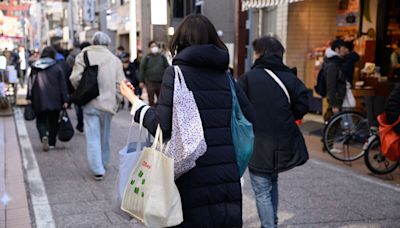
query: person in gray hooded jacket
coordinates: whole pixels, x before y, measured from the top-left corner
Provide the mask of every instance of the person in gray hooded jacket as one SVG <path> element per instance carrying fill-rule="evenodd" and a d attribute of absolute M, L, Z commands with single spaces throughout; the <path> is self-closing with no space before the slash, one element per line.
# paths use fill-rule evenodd
<path fill-rule="evenodd" d="M 32 70 L 29 78 L 27 99 L 31 101 L 34 110 L 36 115 L 36 123 L 40 138 L 43 145 L 43 151 L 47 151 L 51 148 L 55 147 L 56 143 L 58 120 L 60 112 L 63 107 L 66 108 L 68 99 L 67 87 L 61 67 L 56 63 L 55 59 L 56 51 L 51 47 L 45 47 L 41 54 L 41 58 L 32 64 Z"/>
<path fill-rule="evenodd" d="M 325 56 L 323 67 L 323 72 L 326 78 L 327 98 L 329 105 L 328 109 L 324 117 L 325 120 L 328 121 L 332 115 L 340 111 L 342 104 L 344 98 L 346 94 L 346 80 L 345 76 L 342 71 L 343 57 L 345 53 L 347 48 L 345 42 L 339 39 L 333 41 L 330 48 L 326 49 Z"/>

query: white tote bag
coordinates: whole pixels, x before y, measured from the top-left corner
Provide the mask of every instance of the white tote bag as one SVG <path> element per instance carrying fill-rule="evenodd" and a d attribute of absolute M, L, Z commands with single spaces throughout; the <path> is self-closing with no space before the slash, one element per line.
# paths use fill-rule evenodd
<path fill-rule="evenodd" d="M 139 129 L 139 135 L 137 139 L 133 141 L 130 141 L 132 128 L 134 124 L 133 117 L 129 130 L 128 134 L 127 143 L 118 153 L 119 157 L 119 170 L 115 186 L 112 203 L 112 210 L 117 214 L 127 220 L 131 220 L 131 216 L 125 212 L 121 210 L 121 205 L 124 192 L 130 175 L 133 169 L 138 161 L 142 151 L 145 146 L 150 146 L 150 136 L 147 132 L 147 137 L 144 136 L 143 131 L 143 119 L 145 114 L 149 107 L 148 105 L 142 109 L 140 114 Z"/>
<path fill-rule="evenodd" d="M 142 152 L 139 159 L 128 180 L 123 197 L 121 209 L 140 221 L 147 227 L 165 227 L 176 226 L 183 222 L 183 216 L 181 200 L 179 193 L 174 181 L 174 160 L 162 153 L 163 147 L 162 136 L 162 132 L 159 126 L 158 126 L 152 147 L 145 147 Z"/>
<path fill-rule="evenodd" d="M 346 93 L 345 97 L 343 101 L 342 107 L 345 108 L 355 108 L 356 106 L 356 101 L 351 89 L 351 84 L 348 82 L 346 82 Z"/>
<path fill-rule="evenodd" d="M 172 127 L 171 138 L 167 145 L 165 154 L 174 158 L 175 179 L 192 169 L 196 164 L 196 160 L 207 151 L 207 147 L 204 135 L 204 133 L 199 111 L 194 98 L 193 92 L 190 91 L 187 86 L 182 72 L 179 66 L 174 66 L 175 71 L 174 88 L 172 118 Z"/>

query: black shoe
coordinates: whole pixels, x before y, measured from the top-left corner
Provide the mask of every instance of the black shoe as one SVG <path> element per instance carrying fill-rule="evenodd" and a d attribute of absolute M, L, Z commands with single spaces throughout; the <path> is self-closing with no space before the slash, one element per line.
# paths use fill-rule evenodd
<path fill-rule="evenodd" d="M 77 125 L 76 129 L 78 132 L 83 133 L 84 131 L 83 127 L 78 127 Z"/>
<path fill-rule="evenodd" d="M 97 181 L 102 181 L 104 176 L 102 175 L 94 175 L 94 179 Z"/>

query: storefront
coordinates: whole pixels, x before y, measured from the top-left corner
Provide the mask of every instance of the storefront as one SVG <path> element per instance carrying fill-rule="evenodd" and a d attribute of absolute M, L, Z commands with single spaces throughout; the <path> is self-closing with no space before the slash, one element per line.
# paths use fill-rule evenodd
<path fill-rule="evenodd" d="M 310 90 L 311 109 L 315 112 L 322 112 L 322 99 L 312 91 L 323 59 L 325 50 L 330 46 L 330 42 L 338 37 L 348 40 L 354 40 L 355 50 L 361 57 L 355 68 L 353 85 L 355 85 L 353 92 L 357 99 L 359 111 L 365 111 L 363 100 L 364 96 L 387 96 L 391 89 L 392 80 L 396 80 L 391 75 L 390 56 L 393 50 L 393 44 L 397 43 L 400 38 L 400 1 L 396 0 L 332 0 L 276 1 L 249 1 L 243 1 L 243 10 L 247 10 L 250 27 L 249 31 L 247 68 L 251 67 L 251 41 L 257 37 L 271 33 L 277 34 L 286 48 L 285 62 L 290 66 L 297 68 L 298 75 Z"/>
<path fill-rule="evenodd" d="M 354 40 L 355 50 L 360 56 L 360 60 L 357 64 L 354 72 L 353 89 L 353 93 L 356 98 L 357 104 L 357 110 L 366 113 L 367 109 L 364 102 L 366 96 L 380 97 L 381 102 L 389 95 L 394 82 L 400 80 L 393 75 L 390 62 L 390 56 L 393 51 L 393 49 L 400 39 L 400 1 L 392 0 L 338 0 L 336 10 L 336 20 L 335 37 L 339 37 L 348 41 Z M 306 61 L 306 65 L 304 78 L 308 88 L 312 88 L 316 81 L 316 77 L 322 62 L 325 48 L 328 47 L 329 40 L 326 40 L 324 45 L 314 47 L 312 51 L 308 53 L 308 57 Z M 314 92 L 313 97 L 319 98 Z"/>

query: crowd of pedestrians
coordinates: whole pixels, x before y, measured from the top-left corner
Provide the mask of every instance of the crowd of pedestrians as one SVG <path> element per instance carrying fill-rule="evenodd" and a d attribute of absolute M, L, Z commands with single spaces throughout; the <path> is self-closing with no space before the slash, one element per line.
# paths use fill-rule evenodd
<path fill-rule="evenodd" d="M 301 120 L 308 111 L 308 92 L 304 84 L 297 76 L 297 70 L 284 64 L 283 60 L 285 49 L 277 36 L 258 37 L 253 43 L 254 61 L 250 70 L 234 81 L 229 71 L 229 51 L 218 35 L 212 23 L 203 15 L 190 15 L 183 20 L 171 39 L 168 49 L 173 56 L 172 67 L 156 41 L 149 41 L 146 54 L 139 50 L 136 54 L 137 58 L 132 62 L 132 55 L 121 46 L 113 54 L 109 48 L 112 40 L 106 33 L 96 32 L 90 42 L 74 43 L 74 47 L 67 56 L 59 45 L 47 46 L 40 51 L 35 49 L 30 56 L 23 46 L 13 53 L 7 50 L 3 52 L 7 65 L 15 65 L 23 86 L 29 66 L 28 97 L 36 116 L 36 126 L 45 152 L 56 146 L 58 122 L 61 110 L 71 107 L 71 98 L 82 86 L 89 66 L 95 66 L 96 72 L 98 93 L 83 105 L 74 104 L 77 120 L 76 130 L 85 134 L 88 165 L 95 180 L 103 180 L 110 160 L 110 134 L 112 118 L 124 106 L 124 98 L 128 101 L 135 121 L 139 122 L 140 116 L 144 116 L 143 125 L 154 136 L 159 125 L 165 140 L 169 140 L 174 129 L 173 121 L 176 66 L 181 70 L 188 89 L 193 93 L 202 123 L 207 149 L 203 156 L 196 160 L 196 166 L 175 180 L 181 198 L 184 221 L 178 227 L 242 227 L 242 191 L 232 130 L 233 87 L 243 116 L 254 128 L 253 152 L 248 165 L 252 187 L 255 193 L 258 213 L 262 227 L 277 227 L 279 199 L 278 174 L 304 164 L 308 159 L 307 147 L 295 120 Z M 332 42 L 331 47 L 326 50 L 322 72 L 326 79 L 326 94 L 329 104 L 326 120 L 333 114 L 340 111 L 347 89 L 352 84 L 354 68 L 359 56 L 354 52 L 352 43 L 338 39 Z M 391 123 L 398 119 L 398 86 L 388 106 Z M 146 91 L 147 99 L 143 96 Z"/>

